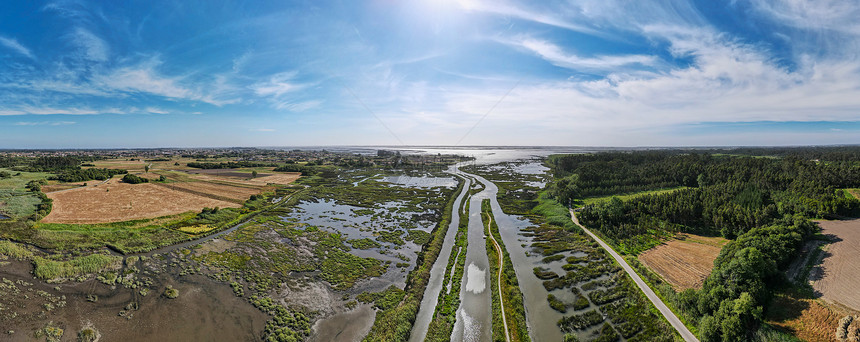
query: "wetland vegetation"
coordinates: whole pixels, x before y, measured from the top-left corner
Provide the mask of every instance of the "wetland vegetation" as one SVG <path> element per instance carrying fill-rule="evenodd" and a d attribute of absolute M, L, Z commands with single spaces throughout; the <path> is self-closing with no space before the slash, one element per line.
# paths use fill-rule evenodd
<path fill-rule="evenodd" d="M 465 159 L 452 156 L 411 156 L 383 153 L 373 156 L 323 152 L 272 153 L 256 150 L 257 161 L 247 163 L 237 156 L 248 151 L 185 157 L 150 156 L 118 158 L 98 156 L 74 158 L 10 157 L 0 160 L 0 213 L 0 263 L 3 267 L 0 306 L 0 323 L 43 337 L 72 335 L 116 337 L 114 329 L 70 323 L 70 302 L 126 320 L 152 319 L 150 308 L 197 299 L 201 308 L 215 302 L 199 299 L 193 285 L 224 301 L 232 301 L 248 321 L 238 320 L 242 330 L 253 326 L 252 339 L 287 341 L 312 339 L 333 320 L 359 313 L 366 319 L 338 323 L 338 329 L 349 336 L 368 341 L 405 341 L 409 338 L 434 265 L 440 253 L 452 215 L 459 215 L 436 303 L 425 340 L 448 341 L 457 322 L 466 261 L 471 196 L 486 189 L 479 181 L 465 189 L 465 180 L 443 171 L 446 166 Z M 785 279 L 784 272 L 807 242 L 819 238 L 810 218 L 836 218 L 858 215 L 860 203 L 850 192 L 860 184 L 860 166 L 845 149 L 782 153 L 765 159 L 747 155 L 755 150 L 726 154 L 713 151 L 651 151 L 552 156 L 544 159 L 462 167 L 498 186 L 498 206 L 493 212 L 490 200 L 478 201 L 485 232 L 500 244 L 501 256 L 486 238 L 489 264 L 493 340 L 506 340 L 500 314 L 504 312 L 512 341 L 535 340 L 536 317 L 548 318 L 560 339 L 590 341 L 670 341 L 678 336 L 613 259 L 572 222 L 568 207 L 581 207 L 580 221 L 612 244 L 703 341 L 790 339 L 789 334 L 766 323 L 774 317 L 774 298 L 813 296 L 806 286 Z M 241 201 L 219 196 L 236 204 L 231 207 L 210 207 L 171 215 L 104 223 L 47 223 L 42 219 L 52 211 L 53 201 L 43 192 L 95 187 L 96 183 L 82 184 L 79 178 L 118 180 L 124 173 L 152 181 L 134 186 L 174 186 L 197 182 L 243 189 Z M 729 238 L 702 287 L 678 292 L 635 258 L 639 254 L 681 232 Z M 265 182 L 282 169 L 297 172 L 286 184 Z M 467 192 L 458 208 L 453 205 L 461 190 Z M 498 260 L 503 264 L 499 302 Z M 206 311 L 215 316 L 238 314 L 215 310 Z"/>
<path fill-rule="evenodd" d="M 493 341 L 531 341 L 525 315 L 525 309 L 523 301 L 523 295 L 520 289 L 518 280 L 503 240 L 499 232 L 498 224 L 494 219 L 489 199 L 483 199 L 481 212 L 487 226 L 488 233 L 493 235 L 495 240 L 487 239 L 486 248 L 490 263 L 491 285 L 493 304 Z M 492 241 L 496 241 L 500 247 L 501 254 L 500 256 Z M 501 315 L 503 311 L 505 315 L 504 321 Z M 498 269 L 501 263 L 502 271 Z M 501 277 L 495 276 L 501 272 Z M 504 327 L 506 321 L 508 326 Z"/>
<path fill-rule="evenodd" d="M 380 158 L 335 154 L 298 154 L 305 176 L 291 186 L 273 185 L 242 203 L 240 208 L 205 208 L 200 212 L 112 223 L 82 224 L 43 223 L 30 215 L 13 215 L 0 229 L 7 240 L 0 240 L 0 256 L 32 264 L 32 276 L 42 281 L 100 283 L 114 287 L 118 285 L 143 298 L 154 289 L 166 299 L 181 300 L 186 291 L 169 284 L 159 286 L 161 273 L 182 279 L 204 275 L 271 318 L 257 333 L 260 338 L 271 341 L 304 340 L 312 334 L 313 323 L 356 307 L 356 303 L 371 303 L 379 313 L 367 339 L 391 340 L 389 336 L 404 336 L 403 327 L 410 327 L 422 295 L 429 269 L 436 257 L 445 231 L 438 226 L 446 225 L 458 182 L 451 176 L 440 173 L 434 163 L 449 163 L 460 159 L 446 157 L 414 158 L 394 163 L 384 162 L 390 157 Z M 50 178 L 51 174 L 15 170 L 6 181 L 8 192 L 27 196 Z M 138 253 L 199 238 L 223 230 L 227 232 L 213 240 L 201 239 L 202 243 L 181 245 L 140 256 L 120 257 L 113 253 Z M 391 183 L 386 176 L 409 176 L 415 179 L 451 179 L 445 182 Z M 140 306 L 134 302 L 119 312 L 130 320 Z M 185 180 L 175 171 L 154 170 L 163 178 Z M 97 294 L 86 294 L 87 302 L 97 305 L 105 300 Z M 239 163 L 226 165 L 241 174 L 242 168 L 263 166 Z M 172 158 L 153 158 L 169 166 Z M 4 210 L 14 200 L 3 200 Z M 361 169 L 341 165 L 362 164 Z M 398 170 L 385 169 L 392 165 L 400 165 Z M 103 165 L 97 159 L 88 165 Z M 38 204 L 28 210 L 37 212 Z M 300 160 L 315 155 L 313 160 Z M 374 166 L 376 160 L 384 166 Z M 253 178 L 254 169 L 247 174 Z"/>

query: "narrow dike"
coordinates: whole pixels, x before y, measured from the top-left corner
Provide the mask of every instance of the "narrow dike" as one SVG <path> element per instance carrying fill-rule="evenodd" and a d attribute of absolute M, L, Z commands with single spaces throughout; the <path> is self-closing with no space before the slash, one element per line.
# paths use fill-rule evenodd
<path fill-rule="evenodd" d="M 463 225 L 464 219 L 460 209 L 468 202 L 464 199 L 470 190 L 471 180 L 464 177 L 462 189 L 450 209 L 450 223 L 444 237 L 444 242 L 431 270 L 429 279 L 414 323 L 408 341 L 423 341 L 429 338 L 427 333 L 438 333 L 438 329 L 431 328 L 438 306 L 443 305 L 445 299 L 440 303 L 439 299 L 442 294 L 444 281 L 449 273 L 451 268 L 450 261 L 454 246 L 457 242 L 457 236 L 459 236 L 459 228 Z M 467 216 L 464 222 L 468 222 Z"/>
<path fill-rule="evenodd" d="M 467 236 L 469 223 L 469 212 L 471 196 L 464 201 L 460 211 L 460 219 L 455 238 L 456 253 L 452 249 L 446 269 L 445 278 L 450 280 L 446 289 L 440 289 L 438 294 L 439 300 L 435 306 L 432 320 L 430 323 L 426 337 L 422 341 L 450 341 L 456 318 L 456 314 L 460 304 L 460 293 L 465 266 L 465 251 L 468 246 Z"/>
<path fill-rule="evenodd" d="M 490 199 L 484 199 L 482 203 L 482 215 L 486 215 L 487 221 L 487 251 L 494 277 L 492 282 L 493 300 L 493 341 L 503 340 L 500 335 L 504 333 L 504 340 L 508 342 L 530 341 L 523 303 L 523 295 L 520 289 L 516 274 L 500 233 L 499 228 L 494 218 Z"/>

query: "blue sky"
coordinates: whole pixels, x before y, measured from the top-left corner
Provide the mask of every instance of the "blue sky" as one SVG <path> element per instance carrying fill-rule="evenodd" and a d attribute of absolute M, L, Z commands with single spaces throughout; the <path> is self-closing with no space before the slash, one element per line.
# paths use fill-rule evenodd
<path fill-rule="evenodd" d="M 849 0 L 626 1 L 622 0 L 540 1 L 480 0 L 358 1 L 4 1 L 0 6 L 0 148 L 215 146 L 376 145 L 563 145 L 618 146 L 860 144 L 860 2 Z"/>

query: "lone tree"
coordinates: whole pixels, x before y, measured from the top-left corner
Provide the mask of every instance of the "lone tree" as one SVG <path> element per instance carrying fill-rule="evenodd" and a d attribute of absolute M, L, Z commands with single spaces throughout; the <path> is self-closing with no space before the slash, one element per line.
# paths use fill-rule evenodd
<path fill-rule="evenodd" d="M 150 169 L 151 164 L 147 164 L 144 168 L 145 168 L 145 173 L 148 173 Z"/>
<path fill-rule="evenodd" d="M 252 176 L 252 178 L 256 178 L 258 174 L 259 173 L 255 170 L 253 170 L 251 174 Z"/>

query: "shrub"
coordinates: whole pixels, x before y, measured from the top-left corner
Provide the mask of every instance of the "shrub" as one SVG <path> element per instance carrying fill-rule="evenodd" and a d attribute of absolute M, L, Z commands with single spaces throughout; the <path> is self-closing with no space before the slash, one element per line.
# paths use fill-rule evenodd
<path fill-rule="evenodd" d="M 131 184 L 136 184 L 145 183 L 149 182 L 149 179 L 144 178 L 137 176 L 133 174 L 126 174 L 122 179 L 123 182 Z"/>
<path fill-rule="evenodd" d="M 95 328 L 91 327 L 86 327 L 78 332 L 78 342 L 92 342 L 98 340 L 100 336 L 99 332 Z"/>
<path fill-rule="evenodd" d="M 179 296 L 179 292 L 178 290 L 173 288 L 172 286 L 168 285 L 164 292 L 164 296 L 170 299 L 174 299 L 178 297 Z"/>

